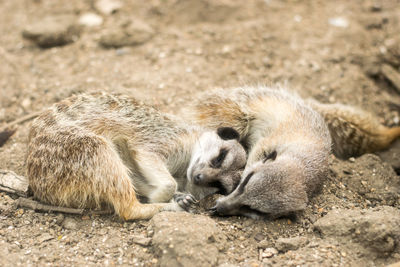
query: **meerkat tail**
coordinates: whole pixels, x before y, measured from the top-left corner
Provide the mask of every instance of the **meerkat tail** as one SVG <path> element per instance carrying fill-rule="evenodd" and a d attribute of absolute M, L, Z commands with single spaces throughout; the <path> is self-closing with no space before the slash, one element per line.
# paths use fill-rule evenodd
<path fill-rule="evenodd" d="M 384 146 L 383 149 L 385 148 L 398 138 L 400 138 L 400 127 L 394 127 L 392 128 L 387 128 L 382 131 L 382 135 L 384 138 L 384 143 L 383 141 Z"/>
<path fill-rule="evenodd" d="M 385 149 L 397 138 L 400 136 L 400 127 L 389 128 L 381 124 L 375 116 L 365 111 L 341 104 L 323 104 L 313 100 L 309 100 L 308 103 L 323 116 L 325 121 L 328 126 L 332 138 L 333 146 L 333 153 L 340 158 L 347 158 L 353 156 L 358 156 L 366 153 L 370 153 Z"/>

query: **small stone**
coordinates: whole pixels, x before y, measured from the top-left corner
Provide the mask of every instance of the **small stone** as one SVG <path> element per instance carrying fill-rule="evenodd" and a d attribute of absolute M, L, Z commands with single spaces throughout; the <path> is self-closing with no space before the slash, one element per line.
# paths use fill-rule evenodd
<path fill-rule="evenodd" d="M 351 162 L 355 162 L 355 158 L 354 157 L 350 157 L 349 160 Z"/>
<path fill-rule="evenodd" d="M 56 217 L 56 224 L 61 225 L 64 220 L 64 215 L 61 213 L 59 213 Z"/>
<path fill-rule="evenodd" d="M 262 258 L 270 258 L 278 254 L 278 250 L 275 250 L 277 249 L 270 247 L 272 248 L 266 248 L 262 254 Z"/>
<path fill-rule="evenodd" d="M 68 217 L 64 219 L 63 224 L 62 223 L 63 228 L 71 230 L 75 230 L 78 229 L 78 225 L 75 219 Z"/>
<path fill-rule="evenodd" d="M 79 17 L 79 24 L 89 27 L 100 26 L 103 22 L 103 18 L 100 16 L 94 13 L 85 13 Z"/>
<path fill-rule="evenodd" d="M 281 252 L 285 252 L 291 250 L 296 250 L 301 247 L 307 244 L 308 242 L 307 238 L 298 236 L 300 237 L 286 238 L 278 238 L 275 244 L 277 249 Z"/>
<path fill-rule="evenodd" d="M 254 237 L 254 238 L 256 241 L 260 241 L 266 238 L 265 237 L 262 233 L 257 233 Z"/>
<path fill-rule="evenodd" d="M 132 241 L 137 244 L 144 246 L 149 246 L 151 242 L 152 239 L 151 238 L 136 236 L 134 237 L 133 237 Z"/>
<path fill-rule="evenodd" d="M 48 233 L 43 233 L 45 234 L 41 234 L 39 237 L 38 236 L 36 240 L 40 243 L 42 243 L 46 241 L 48 241 L 55 238 L 56 237 L 54 237 Z"/>
<path fill-rule="evenodd" d="M 153 37 L 154 33 L 153 28 L 149 25 L 141 21 L 136 20 L 131 22 L 116 29 L 114 28 L 108 31 L 104 32 L 100 38 L 99 42 L 103 47 L 110 48 L 119 48 L 125 46 L 134 46 L 142 44 L 149 40 Z"/>
<path fill-rule="evenodd" d="M 26 109 L 30 107 L 31 105 L 31 100 L 29 98 L 25 98 L 22 102 L 21 105 L 24 106 L 22 107 Z"/>
<path fill-rule="evenodd" d="M 25 28 L 22 33 L 23 37 L 30 40 L 35 43 L 42 48 L 46 48 L 65 45 L 74 41 L 79 37 L 80 32 L 80 28 L 75 22 L 75 17 L 70 15 L 60 15 L 56 16 L 52 16 L 46 17 L 37 22 L 30 25 Z"/>
<path fill-rule="evenodd" d="M 341 28 L 346 28 L 350 25 L 349 24 L 348 20 L 342 17 L 336 17 L 334 18 L 330 18 L 328 22 L 329 22 L 330 25 Z"/>
<path fill-rule="evenodd" d="M 258 248 L 265 249 L 269 246 L 270 246 L 270 244 L 267 240 L 263 240 L 259 242 L 257 246 Z"/>
<path fill-rule="evenodd" d="M 380 3 L 376 2 L 375 2 L 369 7 L 371 8 L 369 8 L 371 12 L 378 12 L 382 11 L 382 5 Z"/>
<path fill-rule="evenodd" d="M 113 13 L 122 8 L 122 4 L 120 1 L 114 0 L 99 0 L 95 3 L 95 7 L 98 11 L 102 13 L 102 14 L 109 15 Z"/>

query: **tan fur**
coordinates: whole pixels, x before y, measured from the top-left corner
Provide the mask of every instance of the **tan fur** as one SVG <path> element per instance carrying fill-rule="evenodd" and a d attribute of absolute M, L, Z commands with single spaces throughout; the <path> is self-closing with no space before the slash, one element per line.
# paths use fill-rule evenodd
<path fill-rule="evenodd" d="M 400 137 L 400 127 L 388 128 L 381 124 L 375 116 L 363 110 L 353 107 L 340 104 L 323 104 L 311 99 L 309 102 L 313 108 L 323 115 L 331 134 L 333 142 L 333 151 L 336 156 L 342 158 L 346 158 L 354 156 L 359 156 L 366 153 L 374 152 L 385 149 L 396 139 Z"/>
<path fill-rule="evenodd" d="M 255 87 L 247 87 L 228 90 L 218 90 L 206 93 L 196 102 L 190 115 L 195 121 L 203 126 L 213 128 L 221 126 L 230 126 L 239 131 L 242 143 L 248 148 L 249 157 L 241 181 L 236 189 L 229 195 L 218 200 L 216 207 L 216 211 L 221 214 L 239 214 L 256 217 L 260 214 L 267 214 L 274 216 L 298 210 L 304 209 L 310 196 L 317 190 L 327 175 L 328 169 L 328 156 L 330 152 L 331 142 L 328 129 L 322 117 L 297 96 L 281 88 Z"/>
<path fill-rule="evenodd" d="M 305 102 L 299 97 L 278 86 L 274 88 L 259 86 L 207 92 L 196 101 L 192 112 L 187 112 L 192 120 L 196 121 L 203 126 L 213 129 L 220 126 L 231 126 L 240 132 L 241 141 L 248 149 L 248 160 L 239 185 L 231 194 L 218 200 L 215 209 L 219 214 L 239 214 L 255 217 L 267 214 L 273 216 L 277 216 L 305 208 L 309 198 L 319 187 L 327 175 L 328 169 L 328 157 L 331 147 L 331 136 L 333 141 L 333 152 L 340 157 L 358 156 L 364 153 L 377 151 L 388 147 L 392 141 L 400 136 L 400 126 L 390 129 L 380 124 L 375 117 L 368 113 L 351 107 L 338 104 L 322 104 L 312 100 Z"/>
<path fill-rule="evenodd" d="M 201 128 L 187 124 L 169 115 L 161 113 L 155 109 L 129 97 L 98 93 L 73 96 L 56 104 L 43 113 L 33 122 L 29 136 L 30 140 L 27 159 L 27 172 L 30 186 L 36 198 L 50 204 L 69 207 L 99 209 L 109 205 L 124 220 L 151 218 L 154 214 L 162 210 L 183 210 L 176 202 L 168 203 L 177 192 L 178 187 L 183 191 L 189 183 L 185 177 L 189 165 L 206 174 L 207 167 L 198 168 L 195 162 L 191 163 L 193 155 L 199 154 L 195 149 L 199 142 L 211 142 L 215 147 L 224 146 L 234 153 L 243 154 L 238 161 L 226 163 L 215 175 L 219 179 L 231 179 L 224 174 L 243 167 L 246 160 L 245 152 L 236 140 L 223 141 L 215 132 L 208 132 Z M 149 203 L 145 204 L 138 201 L 137 196 L 144 197 Z M 211 189 L 207 189 L 198 191 L 204 195 Z M 209 136 L 208 140 L 203 135 Z"/>

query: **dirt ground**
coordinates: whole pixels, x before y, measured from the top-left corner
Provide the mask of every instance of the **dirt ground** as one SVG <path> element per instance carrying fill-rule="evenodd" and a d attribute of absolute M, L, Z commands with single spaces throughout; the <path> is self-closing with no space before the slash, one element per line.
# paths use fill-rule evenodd
<path fill-rule="evenodd" d="M 196 93 L 218 87 L 280 83 L 285 83 L 304 97 L 313 97 L 323 102 L 340 102 L 359 106 L 378 115 L 387 126 L 399 125 L 400 109 L 400 89 L 382 73 L 382 66 L 389 66 L 398 71 L 400 64 L 400 3 L 396 0 L 375 1 L 271 0 L 213 0 L 87 1 L 17 0 L 0 2 L 0 126 L 33 112 L 38 111 L 67 96 L 81 92 L 104 91 L 133 95 L 168 112 L 177 113 L 191 102 Z M 268 221 L 258 221 L 241 217 L 210 217 L 206 214 L 171 213 L 163 212 L 150 221 L 123 222 L 114 216 L 77 216 L 53 213 L 42 213 L 16 208 L 14 196 L 0 193 L 0 266 L 34 265 L 222 266 L 383 266 L 400 261 L 400 142 L 396 142 L 389 151 L 379 156 L 369 155 L 344 161 L 332 157 L 330 174 L 321 193 L 314 198 L 304 212 L 294 217 Z M 22 176 L 25 171 L 24 161 L 30 122 L 25 122 L 0 150 L 0 169 L 14 171 Z"/>

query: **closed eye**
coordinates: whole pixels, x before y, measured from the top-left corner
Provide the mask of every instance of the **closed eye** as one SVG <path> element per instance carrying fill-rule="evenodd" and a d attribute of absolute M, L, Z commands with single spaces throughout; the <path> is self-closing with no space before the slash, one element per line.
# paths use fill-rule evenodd
<path fill-rule="evenodd" d="M 225 149 L 221 149 L 219 154 L 218 155 L 218 156 L 213 159 L 212 159 L 210 164 L 212 168 L 217 168 L 221 167 L 222 164 L 228 152 L 229 151 Z"/>
<path fill-rule="evenodd" d="M 266 153 L 264 150 L 264 154 L 263 163 L 264 163 L 268 160 L 275 160 L 277 156 L 277 153 L 275 149 L 274 151 L 273 151 L 269 153 Z"/>

